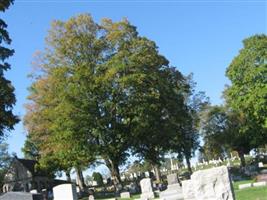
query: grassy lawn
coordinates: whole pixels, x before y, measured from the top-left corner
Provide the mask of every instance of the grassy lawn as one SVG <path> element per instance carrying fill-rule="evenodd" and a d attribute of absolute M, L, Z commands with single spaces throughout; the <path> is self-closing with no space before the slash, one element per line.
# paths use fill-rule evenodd
<path fill-rule="evenodd" d="M 267 187 L 251 187 L 253 188 L 249 188 L 235 191 L 236 199 L 237 200 L 267 200 Z"/>

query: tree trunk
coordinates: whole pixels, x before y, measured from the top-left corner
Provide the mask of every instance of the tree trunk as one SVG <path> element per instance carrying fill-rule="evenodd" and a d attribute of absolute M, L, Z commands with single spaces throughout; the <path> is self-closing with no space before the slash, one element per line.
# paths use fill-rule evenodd
<path fill-rule="evenodd" d="M 105 160 L 106 164 L 109 169 L 111 173 L 111 175 L 115 189 L 116 189 L 116 193 L 117 192 L 121 189 L 121 180 L 120 175 L 119 168 L 118 164 L 114 162 L 110 159 L 106 159 L 108 160 Z"/>
<path fill-rule="evenodd" d="M 85 184 L 83 175 L 82 170 L 78 167 L 75 168 L 76 174 L 76 181 L 81 191 L 85 191 Z"/>
<path fill-rule="evenodd" d="M 67 179 L 68 182 L 71 182 L 70 170 L 66 170 L 65 172 Z"/>
<path fill-rule="evenodd" d="M 186 156 L 185 156 L 187 167 L 190 174 L 192 174 L 192 170 L 191 166 L 190 157 Z"/>
<path fill-rule="evenodd" d="M 158 164 L 154 164 L 153 167 L 153 168 L 155 172 L 156 181 L 159 183 L 161 182 L 161 177 L 160 168 Z"/>
<path fill-rule="evenodd" d="M 241 150 L 238 151 L 238 155 L 239 157 L 241 162 L 240 165 L 241 167 L 245 167 L 246 165 L 245 157 L 244 156 L 244 152 Z"/>

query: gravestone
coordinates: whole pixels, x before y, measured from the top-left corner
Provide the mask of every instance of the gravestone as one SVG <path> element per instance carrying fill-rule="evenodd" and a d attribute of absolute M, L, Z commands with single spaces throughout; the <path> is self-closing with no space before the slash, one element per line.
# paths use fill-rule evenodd
<path fill-rule="evenodd" d="M 63 184 L 59 185 L 53 188 L 54 200 L 78 200 L 76 188 L 74 185 L 70 184 Z"/>
<path fill-rule="evenodd" d="M 257 182 L 253 183 L 253 187 L 256 187 L 267 186 L 267 182 L 263 181 L 261 182 Z"/>
<path fill-rule="evenodd" d="M 259 168 L 263 168 L 264 166 L 263 162 L 259 162 L 258 165 Z"/>
<path fill-rule="evenodd" d="M 93 195 L 89 195 L 88 200 L 94 200 L 94 196 Z"/>
<path fill-rule="evenodd" d="M 233 189 L 228 170 L 226 166 L 222 166 L 220 167 L 198 171 L 193 173 L 191 177 L 193 183 L 192 187 L 194 188 L 194 194 L 196 199 L 199 200 L 233 200 L 235 199 Z"/>
<path fill-rule="evenodd" d="M 252 183 L 248 183 L 246 184 L 241 184 L 237 187 L 240 189 L 243 189 L 252 187 Z"/>
<path fill-rule="evenodd" d="M 195 198 L 193 184 L 192 180 L 184 180 L 186 181 L 182 181 L 182 189 L 184 200 L 198 200 Z"/>
<path fill-rule="evenodd" d="M 141 192 L 141 197 L 140 199 L 142 200 L 153 199 L 154 197 L 153 189 L 152 188 L 151 179 L 149 178 L 145 178 L 141 180 L 140 183 L 142 194 Z"/>
<path fill-rule="evenodd" d="M 122 192 L 120 195 L 120 196 L 122 199 L 125 198 L 131 198 L 130 193 L 128 192 Z"/>
<path fill-rule="evenodd" d="M 182 200 L 183 198 L 182 189 L 178 180 L 177 174 L 171 174 L 167 176 L 168 183 L 168 187 L 167 190 L 160 192 L 160 199 L 163 200 Z"/>
<path fill-rule="evenodd" d="M 40 194 L 36 194 L 21 192 L 8 192 L 6 193 L 1 196 L 0 195 L 0 200 L 43 200 L 43 196 Z"/>

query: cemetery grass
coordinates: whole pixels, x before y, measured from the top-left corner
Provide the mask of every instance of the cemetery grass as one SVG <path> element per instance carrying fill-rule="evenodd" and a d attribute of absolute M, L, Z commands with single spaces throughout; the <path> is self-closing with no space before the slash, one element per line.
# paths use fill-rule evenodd
<path fill-rule="evenodd" d="M 267 187 L 253 187 L 251 188 L 244 189 L 240 190 L 235 190 L 236 200 L 267 200 Z"/>

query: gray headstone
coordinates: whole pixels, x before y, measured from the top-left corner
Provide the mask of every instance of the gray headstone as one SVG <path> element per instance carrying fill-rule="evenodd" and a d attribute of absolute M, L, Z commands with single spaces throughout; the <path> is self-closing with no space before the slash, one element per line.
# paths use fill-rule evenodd
<path fill-rule="evenodd" d="M 235 200 L 232 184 L 230 180 L 229 174 L 228 170 L 226 166 L 221 166 L 223 167 L 220 167 L 194 172 L 192 176 L 191 177 L 193 183 L 192 187 L 194 188 L 194 194 L 196 199 L 199 200 Z"/>
<path fill-rule="evenodd" d="M 169 185 L 175 184 L 179 183 L 178 180 L 177 174 L 171 174 L 167 175 L 168 186 Z"/>
<path fill-rule="evenodd" d="M 178 179 L 177 174 L 171 174 L 167 176 L 168 183 L 168 187 L 167 190 L 160 192 L 160 199 L 165 200 L 170 200 L 168 199 L 175 200 L 182 200 L 183 198 L 182 189 L 179 183 Z"/>
<path fill-rule="evenodd" d="M 151 179 L 149 178 L 145 178 L 141 180 L 140 183 L 142 193 L 141 196 L 141 200 L 153 199 L 154 197 L 153 189 L 152 188 Z"/>
<path fill-rule="evenodd" d="M 8 192 L 6 193 L 1 196 L 0 195 L 0 200 L 43 200 L 43 198 L 41 194 L 34 194 L 22 192 Z"/>

